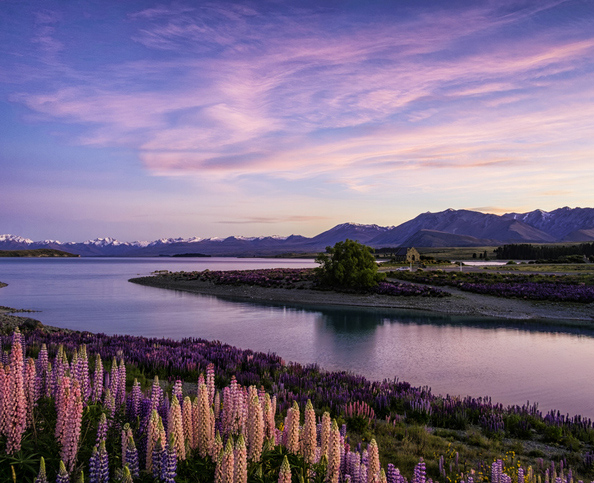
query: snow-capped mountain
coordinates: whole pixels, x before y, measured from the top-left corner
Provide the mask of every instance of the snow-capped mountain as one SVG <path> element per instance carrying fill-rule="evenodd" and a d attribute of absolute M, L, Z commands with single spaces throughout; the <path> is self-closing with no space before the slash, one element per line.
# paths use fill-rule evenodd
<path fill-rule="evenodd" d="M 426 212 L 398 226 L 385 227 L 369 224 L 343 223 L 311 238 L 295 235 L 284 237 L 279 236 L 208 238 L 164 238 L 152 241 L 123 242 L 109 237 L 79 242 L 63 243 L 55 240 L 35 241 L 15 235 L 0 235 L 0 250 L 52 248 L 83 256 L 169 256 L 177 254 L 198 253 L 215 256 L 265 256 L 286 253 L 311 253 L 323 251 L 326 247 L 348 238 L 376 248 L 402 246 L 483 246 L 510 243 L 594 242 L 594 208 L 565 208 L 548 212 L 537 210 L 526 213 L 509 213 L 501 216 L 473 211 L 449 209 L 438 213 Z"/>

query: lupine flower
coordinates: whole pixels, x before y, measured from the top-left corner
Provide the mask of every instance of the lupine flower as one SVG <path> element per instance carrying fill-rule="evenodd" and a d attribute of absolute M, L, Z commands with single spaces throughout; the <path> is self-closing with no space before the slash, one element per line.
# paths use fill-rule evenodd
<path fill-rule="evenodd" d="M 247 483 L 247 449 L 245 445 L 245 441 L 242 434 L 240 434 L 235 444 L 234 457 L 234 483 Z"/>
<path fill-rule="evenodd" d="M 328 450 L 328 457 L 327 480 L 330 483 L 338 483 L 340 470 L 340 433 L 335 419 L 334 421 L 333 419 L 330 431 Z"/>
<path fill-rule="evenodd" d="M 137 478 L 139 475 L 139 463 L 138 452 L 132 436 L 129 436 L 127 445 L 126 446 L 126 452 L 125 463 L 132 477 Z"/>
<path fill-rule="evenodd" d="M 313 464 L 315 459 L 317 443 L 316 434 L 316 429 L 315 412 L 309 398 L 306 405 L 304 425 L 301 436 L 301 452 L 306 463 Z"/>
<path fill-rule="evenodd" d="M 411 479 L 411 483 L 425 483 L 426 481 L 426 477 L 425 464 L 422 457 L 420 459 L 419 463 L 415 466 L 413 474 L 413 478 Z M 496 483 L 493 480 L 492 483 Z"/>
<path fill-rule="evenodd" d="M 93 385 L 92 389 L 91 398 L 92 402 L 94 403 L 98 402 L 101 398 L 103 394 L 103 378 L 104 378 L 102 361 L 100 356 L 97 352 L 95 359 L 95 366 L 93 380 Z"/>
<path fill-rule="evenodd" d="M 8 368 L 5 369 L 3 363 L 0 362 L 0 435 L 5 434 L 6 416 L 5 412 L 8 406 L 8 402 L 4 403 L 8 398 L 10 393 L 8 380 L 9 382 L 8 373 L 7 374 Z"/>
<path fill-rule="evenodd" d="M 6 391 L 4 403 L 5 425 L 5 433 L 7 437 L 6 450 L 6 454 L 12 454 L 21 449 L 21 439 L 26 427 L 27 415 L 27 404 L 25 392 L 23 370 L 24 366 L 22 343 L 21 335 L 17 328 L 14 333 L 10 361 L 8 377 L 4 384 L 8 383 L 8 391 Z"/>
<path fill-rule="evenodd" d="M 178 398 L 175 394 L 174 396 L 170 408 L 168 419 L 168 429 L 167 433 L 169 437 L 169 444 L 175 444 L 175 450 L 180 460 L 186 460 L 185 445 L 185 439 L 182 424 L 182 413 Z"/>
<path fill-rule="evenodd" d="M 60 461 L 58 474 L 56 478 L 56 483 L 68 483 L 70 482 L 70 478 L 63 461 Z"/>
<path fill-rule="evenodd" d="M 26 425 L 30 426 L 33 419 L 33 410 L 36 405 L 39 396 L 38 387 L 39 386 L 36 375 L 36 367 L 35 362 L 32 358 L 28 358 L 25 369 L 24 378 L 24 386 L 26 398 L 26 408 L 27 420 Z"/>
<path fill-rule="evenodd" d="M 265 439 L 274 441 L 275 431 L 275 419 L 276 397 L 271 400 L 269 393 L 264 393 L 264 401 L 263 410 L 265 429 Z"/>
<path fill-rule="evenodd" d="M 129 400 L 129 414 L 131 418 L 137 418 L 140 414 L 140 409 L 142 398 L 142 393 L 140 384 L 135 377 Z"/>
<path fill-rule="evenodd" d="M 95 472 L 94 476 L 89 475 L 91 483 L 109 483 L 109 467 L 108 454 L 105 445 L 105 440 L 101 440 L 98 449 L 95 454 L 95 465 L 94 463 Z"/>
<path fill-rule="evenodd" d="M 156 409 L 152 409 L 150 416 L 148 425 L 147 430 L 147 437 L 146 460 L 146 470 L 151 471 L 153 467 L 153 452 L 155 445 L 158 440 L 160 436 L 159 430 L 158 428 L 160 417 L 157 412 Z"/>
<path fill-rule="evenodd" d="M 368 469 L 367 482 L 372 483 L 377 475 L 380 469 L 379 452 L 377 444 L 375 440 L 376 439 L 372 439 L 367 448 L 368 452 Z M 417 483 L 422 483 L 421 481 Z"/>
<path fill-rule="evenodd" d="M 223 483 L 224 478 L 223 459 L 223 453 L 222 448 L 218 456 L 216 458 L 212 458 L 216 460 L 215 473 L 214 477 L 215 475 L 214 483 Z"/>
<path fill-rule="evenodd" d="M 82 344 L 80 348 L 76 365 L 74 365 L 74 376 L 79 382 L 81 389 L 81 394 L 85 405 L 87 401 L 91 395 L 91 389 L 88 365 L 88 358 L 87 354 L 86 345 Z"/>
<path fill-rule="evenodd" d="M 264 439 L 264 422 L 262 412 L 262 410 L 255 387 L 250 386 L 251 394 L 249 401 L 248 414 L 248 434 L 248 458 L 252 461 L 258 462 L 261 457 Z"/>
<path fill-rule="evenodd" d="M 287 456 L 285 455 L 283 459 L 279 473 L 278 483 L 291 483 L 291 470 L 289 462 Z"/>
<path fill-rule="evenodd" d="M 48 483 L 47 477 L 46 474 L 45 461 L 43 457 L 41 457 L 40 463 L 40 467 L 39 472 L 37 476 L 34 481 L 34 483 Z"/>
<path fill-rule="evenodd" d="M 205 383 L 198 386 L 197 411 L 196 413 L 197 417 L 197 425 L 195 428 L 195 436 L 197 436 L 197 447 L 201 457 L 203 458 L 207 456 L 211 447 L 210 416 L 208 397 L 208 391 Z"/>
<path fill-rule="evenodd" d="M 210 450 L 210 455 L 213 460 L 215 460 L 217 456 L 216 455 L 220 454 L 223 450 L 223 445 L 221 437 L 219 432 L 217 431 Z"/>
<path fill-rule="evenodd" d="M 215 377 L 214 364 L 210 363 L 207 367 L 206 384 L 208 391 L 208 396 L 209 406 L 212 406 L 214 404 L 215 386 Z"/>
<path fill-rule="evenodd" d="M 166 461 L 166 450 L 163 445 L 162 439 L 160 438 L 155 444 L 153 448 L 152 455 L 152 470 L 154 479 L 158 480 L 162 479 L 162 472 L 163 466 Z"/>
<path fill-rule="evenodd" d="M 331 425 L 331 421 L 330 416 L 328 412 L 324 412 L 322 418 L 321 424 L 320 439 L 321 444 L 320 445 L 320 456 L 324 456 L 328 457 L 328 449 L 330 433 Z"/>
<path fill-rule="evenodd" d="M 176 471 L 177 469 L 177 463 L 176 446 L 174 440 L 174 436 L 172 435 L 167 446 L 165 453 L 163 457 L 163 461 L 161 471 L 161 480 L 167 483 L 175 483 L 175 478 L 177 475 Z"/>
<path fill-rule="evenodd" d="M 106 388 L 104 394 L 104 398 L 103 405 L 108 414 L 109 418 L 108 425 L 109 426 L 113 420 L 115 416 L 116 410 L 116 402 L 114 396 L 113 396 L 110 388 Z"/>
<path fill-rule="evenodd" d="M 133 476 L 131 473 L 131 471 L 127 465 L 123 467 L 122 478 L 122 483 L 133 483 Z"/>
<path fill-rule="evenodd" d="M 101 413 L 98 424 L 97 436 L 96 441 L 97 445 L 102 439 L 107 439 L 108 426 L 109 427 L 105 413 Z"/>
<path fill-rule="evenodd" d="M 122 456 L 122 465 L 124 466 L 127 462 L 126 458 L 128 441 L 133 435 L 132 430 L 129 423 L 125 423 L 121 433 Z"/>
<path fill-rule="evenodd" d="M 214 408 L 215 419 L 219 419 L 221 407 L 220 395 L 220 391 L 216 391 L 214 399 L 214 405 L 213 410 Z"/>
<path fill-rule="evenodd" d="M 193 432 L 194 428 L 193 419 L 192 403 L 188 395 L 184 399 L 182 409 L 182 413 L 184 444 L 188 444 L 189 448 L 194 449 L 194 436 Z"/>
<path fill-rule="evenodd" d="M 59 382 L 56 392 L 55 400 L 57 416 L 55 432 L 55 436 L 61 447 L 64 446 L 66 439 L 66 424 L 68 416 L 68 402 L 70 398 L 71 384 L 71 379 L 65 375 Z"/>
<path fill-rule="evenodd" d="M 232 438 L 229 438 L 223 452 L 222 464 L 223 470 L 223 483 L 234 483 L 234 455 Z"/>
<path fill-rule="evenodd" d="M 126 369 L 123 358 L 120 361 L 118 368 L 118 381 L 117 394 L 115 397 L 117 406 L 121 406 L 125 403 L 126 393 Z"/>
<path fill-rule="evenodd" d="M 39 378 L 39 382 L 38 393 L 39 397 L 44 397 L 49 395 L 49 386 L 50 380 L 48 377 L 50 371 L 48 354 L 47 347 L 45 343 L 43 343 L 39 352 L 37 360 L 37 373 Z"/>
<path fill-rule="evenodd" d="M 299 433 L 300 413 L 299 406 L 295 400 L 292 407 L 287 412 L 285 432 L 286 438 L 285 446 L 290 453 L 297 454 L 299 453 Z"/>
<path fill-rule="evenodd" d="M 83 409 L 83 405 L 81 391 L 79 381 L 74 378 L 72 385 L 70 396 L 67 402 L 66 416 L 64 438 L 62 443 L 61 458 L 67 466 L 70 472 L 74 470 L 80 437 Z"/>
<path fill-rule="evenodd" d="M 172 389 L 172 396 L 176 396 L 181 407 L 183 399 L 182 381 L 179 379 L 177 379 L 174 384 L 173 388 Z"/>

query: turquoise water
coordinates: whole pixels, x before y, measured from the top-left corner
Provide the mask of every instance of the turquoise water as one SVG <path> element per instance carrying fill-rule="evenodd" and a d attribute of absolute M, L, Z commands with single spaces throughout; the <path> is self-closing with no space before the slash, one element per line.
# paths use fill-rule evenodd
<path fill-rule="evenodd" d="M 348 370 L 373 379 L 398 378 L 414 385 L 429 385 L 435 393 L 492 397 L 496 401 L 511 405 L 537 401 L 541 410 L 558 409 L 564 412 L 594 417 L 594 388 L 591 382 L 594 363 L 594 332 L 570 330 L 549 325 L 479 318 L 450 317 L 411 311 L 387 311 L 240 302 L 131 284 L 127 279 L 162 269 L 176 271 L 316 266 L 312 260 L 208 258 L 204 259 L 0 259 L 0 281 L 10 284 L 0 290 L 0 305 L 40 310 L 31 316 L 49 325 L 96 332 L 177 338 L 194 337 L 219 340 L 239 347 L 280 354 L 287 361 L 318 364 L 329 370 Z"/>

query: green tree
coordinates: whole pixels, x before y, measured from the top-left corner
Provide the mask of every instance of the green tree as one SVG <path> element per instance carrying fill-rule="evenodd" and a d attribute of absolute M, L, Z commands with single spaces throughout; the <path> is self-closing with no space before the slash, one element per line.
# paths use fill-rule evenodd
<path fill-rule="evenodd" d="M 355 241 L 347 239 L 343 242 L 338 242 L 332 247 L 326 247 L 326 252 L 318 256 L 315 261 L 321 265 L 316 270 L 319 282 L 323 285 L 339 288 L 345 288 L 361 290 L 366 290 L 375 287 L 386 275 L 378 273 L 378 267 L 372 249 Z"/>

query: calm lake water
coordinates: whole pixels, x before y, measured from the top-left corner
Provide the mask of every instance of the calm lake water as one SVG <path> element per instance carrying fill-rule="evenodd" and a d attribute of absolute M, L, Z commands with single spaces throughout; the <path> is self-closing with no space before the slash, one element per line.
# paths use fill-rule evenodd
<path fill-rule="evenodd" d="M 541 410 L 558 409 L 564 412 L 594 417 L 594 385 L 592 379 L 594 364 L 594 332 L 574 331 L 547 325 L 480 318 L 449 317 L 411 311 L 386 311 L 239 302 L 212 297 L 140 286 L 126 281 L 130 278 L 162 269 L 173 271 L 243 269 L 317 266 L 312 260 L 209 258 L 204 259 L 0 259 L 0 281 L 10 284 L 0 290 L 0 305 L 40 310 L 31 316 L 48 325 L 111 334 L 125 334 L 172 338 L 195 337 L 219 340 L 238 347 L 277 353 L 288 361 L 319 364 L 327 370 L 349 370 L 372 379 L 397 378 L 418 386 L 429 385 L 435 393 L 480 396 L 487 395 L 504 404 L 538 403 Z"/>

